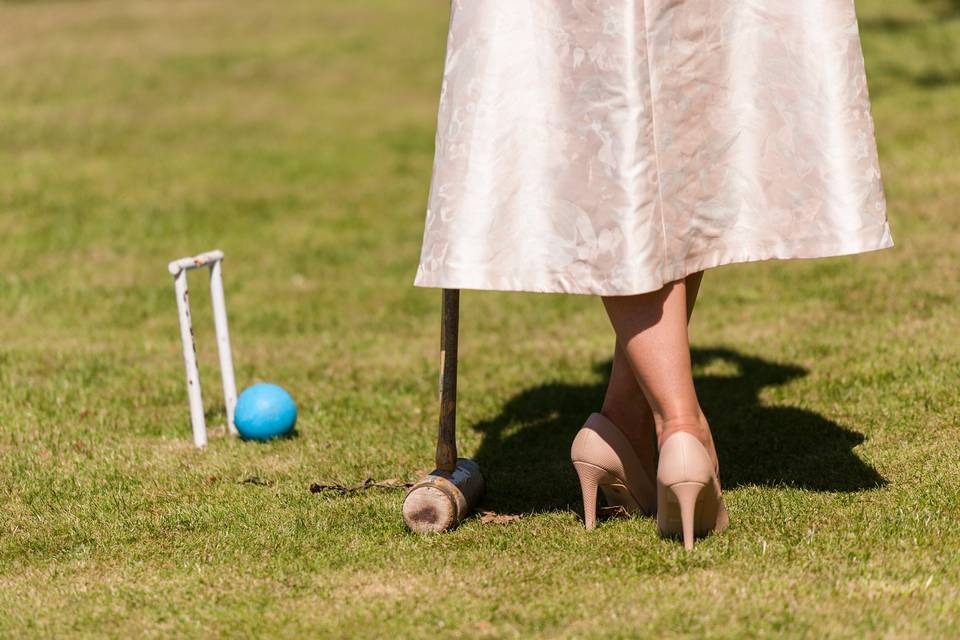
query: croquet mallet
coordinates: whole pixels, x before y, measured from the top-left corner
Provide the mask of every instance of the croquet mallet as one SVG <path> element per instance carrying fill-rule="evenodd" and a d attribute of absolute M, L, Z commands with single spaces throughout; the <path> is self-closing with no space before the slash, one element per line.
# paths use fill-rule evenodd
<path fill-rule="evenodd" d="M 457 356 L 459 313 L 459 289 L 442 289 L 442 312 L 439 397 L 440 401 L 439 430 L 435 459 L 436 469 L 409 489 L 404 500 L 402 510 L 404 522 L 410 530 L 419 533 L 442 532 L 458 525 L 478 503 L 484 491 L 484 481 L 477 464 L 471 460 L 457 457 L 456 430 Z"/>

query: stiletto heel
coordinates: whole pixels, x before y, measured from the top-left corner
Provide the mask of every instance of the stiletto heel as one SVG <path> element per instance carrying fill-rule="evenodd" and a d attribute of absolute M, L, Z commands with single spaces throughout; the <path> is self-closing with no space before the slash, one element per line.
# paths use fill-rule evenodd
<path fill-rule="evenodd" d="M 694 545 L 695 530 L 694 526 L 696 515 L 696 508 L 699 495 L 706 485 L 695 482 L 675 484 L 669 488 L 679 507 L 683 540 L 685 549 L 691 550 Z"/>
<path fill-rule="evenodd" d="M 579 478 L 583 500 L 584 520 L 586 529 L 591 530 L 595 529 L 598 486 L 602 470 L 595 466 L 581 462 L 573 462 L 574 466 Z"/>
<path fill-rule="evenodd" d="M 632 446 L 619 428 L 602 414 L 593 412 L 588 418 L 584 426 L 578 433 L 571 447 L 571 459 L 579 478 L 583 497 L 585 526 L 589 531 L 596 527 L 597 490 L 602 490 L 608 506 L 620 506 L 629 513 L 641 512 L 652 516 L 656 509 L 656 492 Z"/>
<path fill-rule="evenodd" d="M 685 549 L 693 549 L 695 537 L 707 535 L 711 531 L 723 531 L 728 523 L 728 516 L 722 498 L 719 482 L 707 451 L 696 437 L 686 432 L 677 432 L 667 437 L 661 449 L 657 478 L 658 511 L 657 516 L 658 530 L 662 536 L 682 537 Z"/>

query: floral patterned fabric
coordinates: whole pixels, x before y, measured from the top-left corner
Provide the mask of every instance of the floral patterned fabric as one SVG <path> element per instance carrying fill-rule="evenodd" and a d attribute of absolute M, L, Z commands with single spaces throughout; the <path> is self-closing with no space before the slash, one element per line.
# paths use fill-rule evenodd
<path fill-rule="evenodd" d="M 453 0 L 440 102 L 435 156 L 420 260 L 414 282 L 416 286 L 619 295 L 649 292 L 691 273 L 724 264 L 779 258 L 813 258 L 870 251 L 892 246 L 853 0 Z"/>

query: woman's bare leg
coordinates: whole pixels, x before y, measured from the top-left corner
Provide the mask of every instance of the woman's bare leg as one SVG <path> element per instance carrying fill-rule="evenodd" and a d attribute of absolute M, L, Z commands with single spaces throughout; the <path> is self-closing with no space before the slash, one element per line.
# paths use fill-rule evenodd
<path fill-rule="evenodd" d="M 608 418 L 622 429 L 639 457 L 652 482 L 656 471 L 656 426 L 653 413 L 640 387 L 618 339 L 616 339 L 611 372 L 601 411 Z M 698 272 L 685 278 L 687 318 L 688 322 L 694 308 L 702 279 L 703 272 Z"/>
<path fill-rule="evenodd" d="M 612 390 L 609 386 L 604 413 L 617 424 L 639 424 L 641 433 L 632 433 L 631 440 L 649 471 L 655 468 L 651 429 L 655 430 L 659 442 L 675 430 L 684 430 L 695 434 L 704 443 L 716 463 L 716 456 L 708 424 L 700 408 L 693 384 L 687 328 L 688 321 L 700 282 L 700 273 L 689 278 L 671 283 L 658 291 L 639 295 L 602 297 L 604 304 L 616 334 L 619 356 L 615 352 L 614 365 L 616 380 L 611 373 Z M 633 373 L 635 387 L 631 392 L 627 373 Z M 638 388 L 646 403 L 636 400 Z"/>

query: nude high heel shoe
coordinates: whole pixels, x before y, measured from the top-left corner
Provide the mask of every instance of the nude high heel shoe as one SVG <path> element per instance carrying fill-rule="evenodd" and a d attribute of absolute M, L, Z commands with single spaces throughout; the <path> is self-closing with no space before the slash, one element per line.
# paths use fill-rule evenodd
<path fill-rule="evenodd" d="M 657 526 L 661 535 L 667 537 L 682 536 L 684 546 L 688 551 L 693 548 L 695 537 L 707 535 L 711 531 L 722 531 L 728 526 L 729 519 L 722 497 L 719 481 L 714 466 L 706 449 L 697 437 L 685 431 L 679 431 L 667 436 L 660 448 L 657 476 Z"/>
<path fill-rule="evenodd" d="M 656 510 L 656 492 L 632 446 L 621 430 L 600 412 L 591 414 L 573 441 L 571 448 L 571 459 L 579 478 L 583 497 L 585 525 L 587 530 L 594 530 L 596 521 L 597 491 L 600 487 L 609 506 L 621 506 L 629 513 L 641 512 L 652 516 Z"/>

